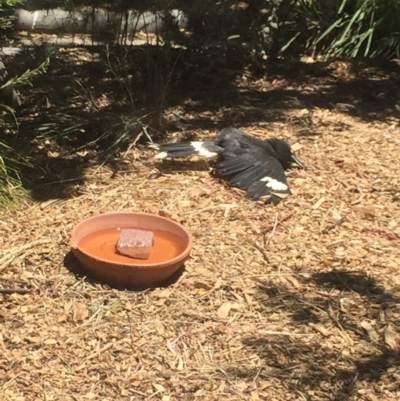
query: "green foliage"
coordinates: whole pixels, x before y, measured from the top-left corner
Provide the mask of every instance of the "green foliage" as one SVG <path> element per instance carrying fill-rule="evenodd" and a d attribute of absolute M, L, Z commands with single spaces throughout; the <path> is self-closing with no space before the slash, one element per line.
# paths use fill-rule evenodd
<path fill-rule="evenodd" d="M 325 56 L 339 56 L 350 57 L 365 56 L 372 57 L 380 55 L 390 57 L 399 55 L 400 37 L 400 2 L 396 0 L 249 0 L 245 1 L 223 0 L 218 1 L 210 0 L 199 1 L 189 0 L 119 0 L 112 2 L 101 0 L 27 0 L 27 5 L 31 8 L 46 8 L 63 7 L 70 10 L 79 7 L 105 8 L 126 15 L 128 10 L 135 10 L 140 12 L 177 9 L 183 11 L 189 20 L 190 41 L 184 34 L 178 38 L 176 25 L 170 24 L 163 32 L 164 37 L 173 36 L 175 41 L 186 46 L 193 51 L 214 51 L 217 47 L 219 56 L 231 63 L 233 54 L 238 56 L 238 63 L 245 61 L 256 64 L 267 57 L 273 59 L 281 55 L 296 57 L 302 54 L 319 54 Z M 0 4 L 4 3 L 15 4 L 21 0 L 1 0 Z"/>
<path fill-rule="evenodd" d="M 13 17 L 11 16 L 3 16 L 6 15 L 6 11 L 7 9 L 11 9 L 13 7 L 20 6 L 25 2 L 22 0 L 0 0 L 0 12 L 2 16 L 0 16 L 0 30 L 2 30 L 10 28 L 12 24 L 12 21 Z"/>
<path fill-rule="evenodd" d="M 354 57 L 362 56 L 371 57 L 382 55 L 389 57 L 398 57 L 400 49 L 400 2 L 393 0 L 301 0 L 298 12 L 298 25 L 308 32 L 306 37 L 307 49 L 312 49 L 316 53 L 320 53 L 327 57 L 331 56 Z"/>
<path fill-rule="evenodd" d="M 17 86 L 32 86 L 32 81 L 38 76 L 46 72 L 47 68 L 49 64 L 50 61 L 47 57 L 40 65 L 33 69 L 28 69 L 22 74 L 20 76 L 14 77 L 7 81 L 4 85 L 0 86 L 0 88 L 2 88 L 10 85 Z"/>
<path fill-rule="evenodd" d="M 18 152 L 18 141 L 15 141 L 15 132 L 18 127 L 18 122 L 13 109 L 7 106 L 0 104 L 0 109 L 5 117 L 0 122 L 0 153 L 0 206 L 3 206 L 16 196 L 20 196 L 22 193 L 21 169 L 25 167 L 32 167 L 30 163 L 29 159 L 22 157 Z M 17 86 L 28 86 L 32 85 L 32 80 L 41 74 L 45 72 L 48 65 L 49 60 L 45 60 L 43 63 L 33 70 L 26 70 L 23 74 L 18 77 L 14 77 L 2 85 L 0 88 L 6 87 L 10 85 Z"/>
<path fill-rule="evenodd" d="M 32 167 L 29 162 L 20 157 L 13 147 L 9 146 L 5 142 L 0 142 L 0 208 L 8 204 L 12 200 L 24 196 L 24 192 L 22 188 L 22 182 L 20 174 L 21 167 Z"/>
<path fill-rule="evenodd" d="M 73 92 L 79 106 L 70 104 L 65 104 L 62 110 L 49 113 L 39 113 L 38 117 L 28 125 L 24 123 L 24 129 L 34 133 L 38 140 L 54 140 L 66 143 L 73 141 L 75 152 L 84 148 L 93 149 L 106 148 L 107 150 L 127 144 L 139 135 L 144 135 L 148 141 L 152 141 L 151 132 L 162 126 L 162 119 L 171 79 L 180 51 L 164 45 L 153 46 L 149 44 L 136 48 L 107 47 L 106 51 L 101 53 L 101 63 L 105 68 L 106 81 L 111 81 L 115 83 L 113 96 L 124 99 L 124 114 L 119 106 L 117 110 L 100 107 L 96 104 L 95 88 L 90 85 L 85 76 L 72 77 L 67 85 L 70 89 L 69 93 Z M 99 79 L 104 79 L 104 73 L 100 73 Z"/>

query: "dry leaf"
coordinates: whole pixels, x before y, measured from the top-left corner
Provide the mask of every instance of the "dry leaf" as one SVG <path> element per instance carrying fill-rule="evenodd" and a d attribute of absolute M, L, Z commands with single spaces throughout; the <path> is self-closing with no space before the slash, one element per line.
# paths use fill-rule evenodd
<path fill-rule="evenodd" d="M 229 302 L 222 304 L 219 308 L 217 312 L 217 317 L 220 319 L 226 319 L 228 316 L 231 309 L 231 303 Z"/>
<path fill-rule="evenodd" d="M 295 143 L 290 146 L 292 151 L 295 152 L 296 152 L 304 147 L 304 145 L 302 145 L 299 143 Z"/>
<path fill-rule="evenodd" d="M 208 291 L 212 289 L 213 287 L 213 286 L 207 283 L 198 281 L 199 282 L 194 283 L 194 287 L 199 289 L 203 289 Z"/>
<path fill-rule="evenodd" d="M 48 207 L 55 203 L 62 201 L 61 200 L 61 199 L 50 199 L 50 200 L 43 202 L 40 204 L 40 209 L 43 210 Z"/>
<path fill-rule="evenodd" d="M 323 197 L 319 199 L 312 207 L 313 210 L 317 210 L 325 201 L 326 199 L 327 198 Z"/>
<path fill-rule="evenodd" d="M 171 340 L 167 340 L 167 348 L 174 354 L 176 354 L 175 347 L 175 343 Z"/>
<path fill-rule="evenodd" d="M 248 387 L 249 386 L 245 381 L 241 380 L 236 383 L 236 387 L 242 392 L 244 392 Z"/>
<path fill-rule="evenodd" d="M 46 345 L 53 345 L 58 343 L 57 340 L 53 339 L 48 339 L 43 342 Z"/>
<path fill-rule="evenodd" d="M 32 343 L 40 343 L 42 341 L 41 337 L 37 336 L 28 336 L 30 337 L 26 337 L 26 340 Z"/>
<path fill-rule="evenodd" d="M 76 321 L 82 321 L 88 318 L 89 314 L 86 304 L 78 302 L 75 302 L 73 306 L 73 320 Z"/>
<path fill-rule="evenodd" d="M 246 292 L 243 293 L 243 294 L 246 301 L 249 306 L 251 306 L 253 304 L 252 297 Z"/>
<path fill-rule="evenodd" d="M 231 303 L 231 307 L 230 309 L 234 311 L 238 311 L 242 310 L 244 302 L 243 298 L 242 300 L 241 298 L 242 303 L 236 302 Z"/>
<path fill-rule="evenodd" d="M 169 298 L 171 296 L 172 290 L 168 289 L 161 291 L 157 293 L 157 297 L 162 298 Z"/>
<path fill-rule="evenodd" d="M 153 387 L 159 392 L 165 392 L 165 388 L 160 384 L 157 383 L 153 383 Z"/>
<path fill-rule="evenodd" d="M 333 210 L 332 213 L 332 217 L 334 220 L 338 220 L 337 221 L 342 219 L 342 217 L 340 213 L 336 210 Z"/>
<path fill-rule="evenodd" d="M 217 281 L 214 286 L 214 289 L 219 289 L 221 287 L 222 279 L 220 276 L 217 280 Z"/>
<path fill-rule="evenodd" d="M 365 321 L 362 321 L 360 325 L 367 333 L 369 337 L 372 342 L 378 342 L 379 340 L 379 335 L 372 326 L 371 324 Z"/>
<path fill-rule="evenodd" d="M 397 333 L 390 324 L 385 328 L 384 335 L 385 342 L 393 351 L 398 352 L 399 348 L 399 339 Z"/>
<path fill-rule="evenodd" d="M 294 276 L 289 275 L 287 276 L 286 277 L 287 281 L 288 281 L 296 288 L 300 288 L 300 285 L 298 281 Z"/>
<path fill-rule="evenodd" d="M 184 365 L 183 361 L 181 357 L 179 357 L 177 368 L 177 370 L 181 370 L 180 371 L 184 369 Z"/>
<path fill-rule="evenodd" d="M 372 206 L 365 206 L 367 207 L 359 206 L 354 206 L 353 209 L 355 211 L 365 215 L 368 217 L 375 217 L 376 215 L 376 209 Z"/>
<path fill-rule="evenodd" d="M 57 322 L 60 323 L 65 322 L 67 320 L 67 316 L 65 315 L 61 315 L 57 317 Z"/>
<path fill-rule="evenodd" d="M 163 335 L 165 333 L 165 329 L 164 325 L 160 322 L 156 322 L 155 325 L 156 330 L 159 335 Z"/>
<path fill-rule="evenodd" d="M 331 331 L 325 328 L 323 325 L 319 324 L 310 323 L 309 326 L 312 327 L 321 334 L 326 337 L 329 337 L 327 336 L 331 335 Z"/>
<path fill-rule="evenodd" d="M 218 388 L 214 391 L 217 393 L 223 393 L 225 391 L 226 385 L 225 381 L 222 381 Z"/>

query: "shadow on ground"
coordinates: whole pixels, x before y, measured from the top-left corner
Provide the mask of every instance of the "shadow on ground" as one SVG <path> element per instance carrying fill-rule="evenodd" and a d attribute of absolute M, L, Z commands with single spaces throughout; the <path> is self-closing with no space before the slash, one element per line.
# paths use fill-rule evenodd
<path fill-rule="evenodd" d="M 275 377 L 296 394 L 301 394 L 304 400 L 318 400 L 349 401 L 366 389 L 379 399 L 383 395 L 379 393 L 379 385 L 382 380 L 395 383 L 399 381 L 395 373 L 400 367 L 400 359 L 396 347 L 388 347 L 386 330 L 389 324 L 397 325 L 400 317 L 396 307 L 400 299 L 380 285 L 377 281 L 363 273 L 342 270 L 314 274 L 307 277 L 295 276 L 302 284 L 303 292 L 275 284 L 261 284 L 259 288 L 259 299 L 269 313 L 280 313 L 291 318 L 293 331 L 289 329 L 287 335 L 271 334 L 259 334 L 243 340 L 244 346 L 257 353 L 263 361 L 262 372 L 257 372 L 235 368 L 231 373 L 254 380 L 258 377 Z M 342 332 L 343 342 L 336 343 L 329 339 L 332 329 Z M 368 333 L 369 328 L 363 322 L 371 322 L 374 333 Z M 352 339 L 356 336 L 357 345 Z M 316 329 L 310 331 L 310 326 Z"/>
<path fill-rule="evenodd" d="M 366 386 L 375 383 L 379 389 L 379 380 L 383 379 L 384 375 L 391 377 L 390 371 L 394 371 L 400 369 L 400 361 L 397 354 L 386 349 L 377 350 L 373 355 L 367 352 L 360 353 L 355 357 L 343 357 L 338 350 L 324 349 L 317 344 L 310 345 L 302 344 L 300 340 L 287 339 L 277 340 L 265 338 L 254 340 L 246 340 L 243 345 L 260 350 L 258 355 L 266 362 L 258 376 L 262 377 L 273 377 L 283 382 L 293 393 L 302 395 L 302 399 L 313 400 L 347 401 L 351 399 Z M 237 376 L 245 378 L 256 378 L 258 372 L 246 371 L 234 371 Z M 379 390 L 376 394 L 379 400 Z"/>
<path fill-rule="evenodd" d="M 130 53 L 116 54 L 112 62 L 115 69 L 110 68 L 110 60 L 102 48 L 82 48 L 65 51 L 53 58 L 48 71 L 34 80 L 34 88 L 21 88 L 22 107 L 18 112 L 19 128 L 17 138 L 13 135 L 4 137 L 5 142 L 17 140 L 19 156 L 29 158 L 34 168 L 26 184 L 33 198 L 40 201 L 55 198 L 66 198 L 79 195 L 85 180 L 85 172 L 92 164 L 104 164 L 118 170 L 119 151 L 125 150 L 145 127 L 155 140 L 162 140 L 166 133 L 180 131 L 182 138 L 192 139 L 205 130 L 217 131 L 227 126 L 257 125 L 278 122 L 287 122 L 298 135 L 321 135 L 325 130 L 312 120 L 313 109 L 335 110 L 367 121 L 382 120 L 400 116 L 396 106 L 400 98 L 400 66 L 394 62 L 359 60 L 306 63 L 280 61 L 270 67 L 263 77 L 253 77 L 242 64 L 233 71 L 212 58 L 201 57 L 194 68 L 191 54 L 179 50 L 179 58 L 165 91 L 158 93 L 165 101 L 159 105 L 165 117 L 161 124 L 153 122 L 156 113 L 147 111 L 152 103 L 150 71 L 142 68 L 139 74 L 118 64 L 122 60 L 133 58 L 144 53 L 142 49 L 133 49 Z M 290 111 L 307 109 L 312 113 L 304 117 L 292 117 Z M 128 91 L 128 76 L 136 80 Z M 143 134 L 138 143 L 144 144 L 149 139 Z M 20 59 L 15 68 L 24 71 Z M 342 129 L 343 122 L 338 121 L 337 131 Z"/>
<path fill-rule="evenodd" d="M 144 286 L 130 286 L 118 285 L 101 280 L 101 278 L 93 276 L 90 272 L 86 270 L 84 266 L 81 264 L 71 250 L 65 256 L 63 262 L 64 266 L 68 271 L 74 275 L 77 280 L 82 280 L 92 285 L 101 284 L 108 286 L 108 287 L 120 290 L 136 291 L 143 291 L 150 290 L 158 288 L 165 288 L 170 286 L 177 282 L 185 271 L 185 266 L 183 265 L 169 278 L 165 281 L 161 283 L 156 285 Z"/>

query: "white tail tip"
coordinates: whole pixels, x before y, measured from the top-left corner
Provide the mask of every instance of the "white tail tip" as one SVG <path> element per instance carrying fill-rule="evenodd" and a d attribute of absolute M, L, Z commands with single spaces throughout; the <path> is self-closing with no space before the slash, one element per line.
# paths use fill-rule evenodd
<path fill-rule="evenodd" d="M 168 155 L 167 152 L 161 152 L 157 154 L 157 156 L 156 154 L 154 158 L 157 159 L 162 159 L 167 158 Z"/>

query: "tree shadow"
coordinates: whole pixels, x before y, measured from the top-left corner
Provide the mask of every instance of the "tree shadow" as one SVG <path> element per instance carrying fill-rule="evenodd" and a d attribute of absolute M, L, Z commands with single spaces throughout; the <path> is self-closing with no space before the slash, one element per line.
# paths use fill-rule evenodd
<path fill-rule="evenodd" d="M 377 280 L 363 272 L 355 272 L 343 270 L 335 270 L 330 272 L 314 273 L 310 279 L 317 285 L 323 288 L 336 289 L 345 292 L 355 292 L 380 304 L 387 302 L 391 302 L 395 301 L 395 297 L 390 292 L 386 292 L 385 289 Z"/>
<path fill-rule="evenodd" d="M 277 307 L 289 314 L 294 322 L 304 324 L 321 322 L 320 323 L 331 322 L 337 326 L 353 332 L 362 338 L 366 338 L 366 334 L 359 324 L 358 319 L 360 312 L 365 319 L 379 319 L 380 314 L 395 306 L 400 300 L 383 286 L 375 279 L 362 272 L 341 270 L 335 270 L 329 272 L 315 273 L 310 276 L 301 276 L 296 277 L 300 284 L 311 290 L 307 292 L 294 291 L 290 288 L 274 283 L 260 284 L 259 291 L 260 301 L 268 309 Z M 342 301 L 348 299 L 352 301 L 345 307 Z M 372 303 L 376 308 L 369 308 Z"/>
<path fill-rule="evenodd" d="M 101 48 L 81 47 L 64 52 L 53 59 L 48 72 L 36 78 L 33 88 L 20 88 L 23 105 L 17 115 L 20 124 L 17 135 L 6 135 L 3 142 L 14 145 L 22 158 L 29 158 L 33 166 L 25 185 L 35 200 L 43 201 L 56 197 L 66 198 L 80 194 L 85 181 L 85 172 L 89 167 L 100 163 L 113 169 L 122 152 L 137 138 L 139 147 L 149 140 L 146 136 L 138 137 L 144 125 L 152 127 L 151 116 L 145 121 L 140 121 L 151 97 L 150 74 L 155 72 L 141 67 L 135 71 L 135 63 L 145 62 L 147 48 L 132 47 L 127 53 L 122 49 L 115 49 L 115 60 L 130 58 L 135 61 L 116 71 L 110 71 L 108 54 Z M 245 81 L 246 66 L 242 60 L 232 69 L 222 60 L 193 54 L 192 50 L 170 49 L 169 57 L 177 62 L 170 75 L 166 89 L 163 110 L 181 110 L 169 114 L 168 120 L 149 131 L 155 141 L 162 141 L 167 132 L 180 131 L 186 139 L 195 137 L 194 131 L 219 130 L 228 126 L 254 125 L 285 121 L 291 124 L 298 136 L 323 135 L 325 128 L 313 119 L 313 109 L 335 110 L 368 121 L 400 116 L 396 108 L 397 90 L 400 85 L 400 68 L 396 63 L 360 60 L 346 62 L 347 74 L 337 74 L 339 61 L 307 63 L 295 61 L 278 61 L 271 65 L 264 76 L 248 76 Z M 346 128 L 344 121 L 330 122 L 330 128 L 339 132 Z M 127 90 L 128 78 L 138 76 L 134 90 Z M 310 112 L 305 117 L 295 117 L 291 111 L 305 109 Z M 156 52 L 152 50 L 147 57 L 156 57 Z"/>
<path fill-rule="evenodd" d="M 400 99 L 398 89 L 400 82 L 400 66 L 394 62 L 375 60 L 365 60 L 317 62 L 311 64 L 295 61 L 277 62 L 258 86 L 239 84 L 221 89 L 211 102 L 212 88 L 206 89 L 193 100 L 185 105 L 186 113 L 199 116 L 190 123 L 205 129 L 220 129 L 228 125 L 243 125 L 261 123 L 288 121 L 288 111 L 308 109 L 311 113 L 314 109 L 332 110 L 355 117 L 363 121 L 385 121 L 391 118 L 400 118 L 400 113 L 395 106 Z M 298 120 L 299 125 L 306 125 L 310 134 L 325 130 L 304 117 Z M 205 118 L 203 114 L 210 110 L 211 103 L 218 112 L 218 120 Z M 340 63 L 346 64 L 346 72 L 341 74 L 336 71 Z M 338 132 L 344 128 L 339 121 L 337 128 Z"/>
<path fill-rule="evenodd" d="M 319 399 L 339 401 L 349 401 L 360 391 L 370 391 L 379 398 L 381 381 L 397 380 L 393 374 L 400 366 L 400 360 L 396 346 L 390 346 L 386 343 L 387 329 L 390 324 L 397 326 L 399 316 L 396 307 L 400 300 L 395 294 L 387 290 L 378 281 L 364 273 L 342 270 L 336 270 L 312 275 L 295 275 L 300 285 L 294 289 L 276 282 L 260 283 L 258 298 L 266 310 L 281 312 L 284 319 L 292 319 L 292 331 L 289 326 L 284 330 L 287 334 L 282 333 L 260 334 L 243 339 L 243 344 L 258 354 L 265 364 L 260 372 L 233 367 L 232 373 L 251 380 L 261 377 L 272 377 L 280 380 L 285 387 L 309 400 Z M 331 337 L 332 327 L 341 334 L 343 340 L 338 343 Z M 376 337 L 372 337 L 364 323 L 370 321 Z M 309 329 L 316 326 L 316 330 Z"/>
<path fill-rule="evenodd" d="M 375 350 L 374 355 L 365 350 L 356 356 L 344 357 L 338 350 L 330 350 L 315 344 L 310 344 L 297 339 L 276 339 L 265 337 L 257 339 L 247 339 L 243 341 L 244 345 L 250 348 L 259 350 L 258 355 L 266 362 L 261 371 L 243 370 L 235 369 L 231 372 L 242 378 L 253 379 L 257 377 L 266 378 L 275 378 L 283 382 L 289 391 L 302 395 L 302 399 L 313 400 L 318 399 L 336 401 L 346 401 L 351 399 L 360 391 L 368 391 L 379 396 L 379 382 L 388 376 L 387 381 L 394 377 L 393 372 L 400 368 L 400 360 L 397 354 L 383 347 Z"/>
<path fill-rule="evenodd" d="M 160 171 L 164 173 L 172 173 L 181 172 L 189 170 L 194 171 L 209 171 L 211 164 L 206 160 L 189 160 L 191 161 L 183 160 L 177 160 L 179 159 L 171 160 L 166 159 L 164 160 L 155 162 L 155 166 Z"/>

